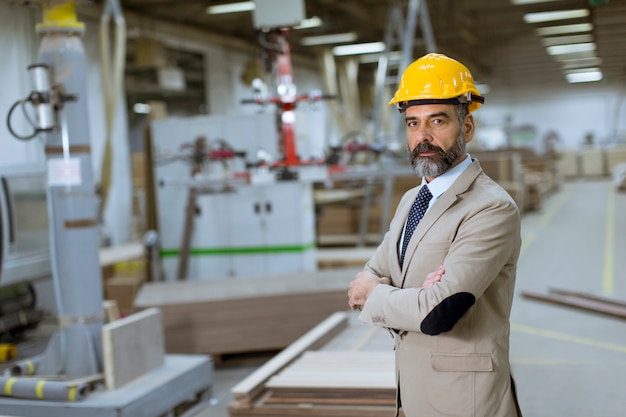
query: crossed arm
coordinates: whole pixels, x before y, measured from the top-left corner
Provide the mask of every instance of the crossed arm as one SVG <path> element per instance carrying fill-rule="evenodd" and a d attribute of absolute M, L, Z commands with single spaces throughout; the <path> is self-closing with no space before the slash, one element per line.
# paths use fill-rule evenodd
<path fill-rule="evenodd" d="M 391 280 L 386 277 L 379 277 L 368 271 L 360 271 L 350 283 L 348 294 L 350 308 L 354 310 L 364 305 L 368 297 L 376 286 L 380 284 L 391 284 Z M 421 288 L 428 288 L 440 281 L 445 272 L 442 264 L 436 270 L 428 274 Z"/>

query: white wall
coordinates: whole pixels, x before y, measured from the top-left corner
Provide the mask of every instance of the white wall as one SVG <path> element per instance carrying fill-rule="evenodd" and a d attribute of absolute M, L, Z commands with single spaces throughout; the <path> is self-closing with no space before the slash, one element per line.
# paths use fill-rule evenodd
<path fill-rule="evenodd" d="M 535 127 L 539 141 L 552 130 L 560 137 L 559 147 L 571 149 L 579 149 L 587 133 L 593 135 L 596 144 L 600 144 L 626 141 L 626 105 L 622 104 L 626 96 L 626 84 L 607 79 L 596 82 L 572 84 L 567 83 L 564 75 L 560 74 L 560 67 L 556 62 L 546 70 L 556 74 L 524 72 L 525 64 L 524 60 L 527 55 L 523 52 L 525 48 L 540 47 L 530 33 L 528 38 L 515 39 L 504 48 L 494 52 L 492 59 L 516 69 L 522 76 L 514 77 L 509 74 L 495 74 L 489 79 L 480 81 L 489 83 L 490 91 L 486 96 L 486 102 L 475 115 L 489 135 L 507 124 L 507 118 L 511 126 L 531 125 Z M 541 150 L 541 144 L 537 144 L 537 148 Z"/>
<path fill-rule="evenodd" d="M 558 88 L 527 90 L 517 92 L 514 96 L 494 92 L 486 95 L 486 102 L 476 114 L 476 118 L 489 130 L 495 127 L 504 127 L 508 117 L 512 126 L 531 125 L 536 127 L 537 135 L 540 139 L 551 131 L 555 131 L 560 139 L 558 147 L 572 149 L 580 148 L 586 135 L 592 134 L 597 145 L 619 141 L 624 142 L 626 138 L 626 106 L 620 103 L 624 100 L 624 92 L 620 87 L 607 82 L 597 82 L 594 83 L 573 84 Z"/>

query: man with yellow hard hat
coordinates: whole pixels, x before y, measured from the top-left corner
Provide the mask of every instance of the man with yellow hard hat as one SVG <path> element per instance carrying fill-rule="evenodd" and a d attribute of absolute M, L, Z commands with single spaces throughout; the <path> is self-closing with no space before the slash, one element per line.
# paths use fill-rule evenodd
<path fill-rule="evenodd" d="M 348 294 L 350 307 L 362 309 L 358 320 L 389 329 L 395 338 L 397 397 L 396 416 L 400 407 L 407 417 L 521 417 L 509 361 L 509 317 L 513 298 L 517 262 L 520 250 L 520 213 L 514 201 L 507 192 L 484 173 L 479 162 L 466 153 L 466 144 L 474 138 L 475 125 L 472 113 L 484 102 L 467 67 L 455 60 L 442 54 L 427 54 L 414 62 L 405 70 L 391 104 L 395 104 L 404 115 L 407 131 L 407 147 L 412 165 L 422 183 L 404 194 L 382 242 L 364 268 L 351 282 Z"/>

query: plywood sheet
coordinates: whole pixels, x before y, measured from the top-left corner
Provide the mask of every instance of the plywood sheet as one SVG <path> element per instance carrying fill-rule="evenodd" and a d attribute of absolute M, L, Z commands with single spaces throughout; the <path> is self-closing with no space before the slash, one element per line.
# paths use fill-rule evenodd
<path fill-rule="evenodd" d="M 361 268 L 342 268 L 311 273 L 264 277 L 251 279 L 227 279 L 207 281 L 191 281 L 164 283 L 148 283 L 143 286 L 135 300 L 135 309 L 157 307 L 162 311 L 167 353 L 198 353 L 218 355 L 283 349 L 312 328 L 333 312 L 348 310 L 347 297 L 349 283 Z"/>
<path fill-rule="evenodd" d="M 323 344 L 303 351 L 288 364 L 269 376 L 264 371 L 263 378 L 256 378 L 256 371 L 233 389 L 233 395 L 235 399 L 228 409 L 230 417 L 275 416 L 290 416 L 294 417 L 320 415 L 328 417 L 376 417 L 384 415 L 393 415 L 395 408 L 395 372 L 393 346 L 393 339 L 386 330 L 358 322 L 358 314 L 353 312 L 346 313 L 347 326 Z M 244 383 L 250 379 L 261 382 L 253 389 L 244 392 L 238 387 L 251 385 Z"/>
<path fill-rule="evenodd" d="M 151 308 L 104 325 L 102 330 L 105 382 L 108 390 L 115 389 L 163 365 L 165 357 L 163 331 L 160 311 L 156 308 Z"/>

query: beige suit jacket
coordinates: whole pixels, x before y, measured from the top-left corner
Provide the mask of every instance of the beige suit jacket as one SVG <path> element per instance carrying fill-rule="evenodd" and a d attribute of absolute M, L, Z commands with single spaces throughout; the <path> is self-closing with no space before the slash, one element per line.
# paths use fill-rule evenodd
<path fill-rule="evenodd" d="M 409 243 L 402 271 L 399 266 L 397 244 L 411 205 L 419 190 L 419 186 L 408 191 L 401 200 L 383 241 L 365 267 L 378 276 L 391 278 L 392 285 L 378 285 L 368 298 L 359 317 L 362 321 L 391 329 L 395 337 L 396 372 L 398 385 L 398 402 L 407 417 L 516 417 L 521 416 L 509 365 L 509 316 L 513 297 L 517 262 L 521 245 L 519 209 L 508 193 L 483 173 L 478 161 L 474 160 L 449 189 L 434 202 L 417 227 Z M 427 289 L 420 288 L 427 274 L 435 270 L 440 265 L 444 266 L 445 274 L 440 282 Z"/>

